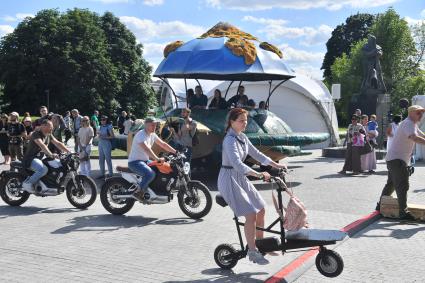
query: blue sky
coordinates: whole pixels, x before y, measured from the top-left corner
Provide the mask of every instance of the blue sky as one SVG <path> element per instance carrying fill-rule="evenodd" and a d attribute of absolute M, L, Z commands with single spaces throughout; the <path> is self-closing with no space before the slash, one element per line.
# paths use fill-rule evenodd
<path fill-rule="evenodd" d="M 282 49 L 286 62 L 298 72 L 306 74 L 314 78 L 322 78 L 321 64 L 326 50 L 326 42 L 334 28 L 339 24 L 343 23 L 347 17 L 358 12 L 363 13 L 378 13 L 383 12 L 391 6 L 403 17 L 412 24 L 425 19 L 425 0 L 340 0 L 336 1 L 326 0 L 64 0 L 60 1 L 46 0 L 2 0 L 0 10 L 0 37 L 12 31 L 19 21 L 25 17 L 34 15 L 40 10 L 50 8 L 57 8 L 61 11 L 74 8 L 86 8 L 102 15 L 106 10 L 114 13 L 128 28 L 134 32 L 137 38 L 144 46 L 144 56 L 154 68 L 158 65 L 162 58 L 162 50 L 167 43 L 176 40 L 186 41 L 198 36 L 220 21 L 226 21 L 253 35 L 257 36 L 260 40 L 268 41 L 278 46 Z"/>

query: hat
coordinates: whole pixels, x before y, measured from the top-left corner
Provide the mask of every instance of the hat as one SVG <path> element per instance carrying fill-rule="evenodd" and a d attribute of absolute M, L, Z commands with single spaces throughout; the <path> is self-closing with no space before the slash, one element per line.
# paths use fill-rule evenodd
<path fill-rule="evenodd" d="M 161 122 L 154 117 L 147 117 L 146 119 L 145 117 L 144 123 L 156 123 Z"/>
<path fill-rule="evenodd" d="M 408 113 L 414 112 L 417 111 L 425 112 L 425 108 L 421 107 L 423 106 L 417 105 L 413 105 L 409 107 L 408 108 Z"/>
<path fill-rule="evenodd" d="M 26 121 L 32 122 L 31 117 L 25 117 L 23 121 L 24 122 L 28 122 Z"/>
<path fill-rule="evenodd" d="M 11 112 L 9 116 L 14 116 L 18 118 L 19 118 L 19 114 L 16 112 Z"/>

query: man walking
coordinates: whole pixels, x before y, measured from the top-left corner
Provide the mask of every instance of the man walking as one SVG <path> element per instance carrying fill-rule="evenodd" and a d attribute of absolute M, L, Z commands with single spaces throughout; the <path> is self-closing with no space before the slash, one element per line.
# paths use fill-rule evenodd
<path fill-rule="evenodd" d="M 413 105 L 408 108 L 408 117 L 400 123 L 396 133 L 393 139 L 391 147 L 389 148 L 386 156 L 386 160 L 388 171 L 388 177 L 387 182 L 382 192 L 381 196 L 390 196 L 395 190 L 397 195 L 399 206 L 400 219 L 407 220 L 414 220 L 414 218 L 407 209 L 407 192 L 409 189 L 409 174 L 408 167 L 410 164 L 411 156 L 416 142 L 417 143 L 425 145 L 425 134 L 419 129 L 417 125 L 422 118 L 425 111 L 425 109 L 418 105 Z M 380 208 L 380 202 L 378 202 L 377 209 L 378 211 Z"/>
<path fill-rule="evenodd" d="M 73 121 L 73 132 L 75 145 L 74 146 L 74 152 L 79 152 L 78 147 L 79 147 L 78 134 L 79 130 L 81 127 L 82 116 L 80 115 L 78 110 L 76 109 L 72 109 L 71 112 L 72 117 Z"/>

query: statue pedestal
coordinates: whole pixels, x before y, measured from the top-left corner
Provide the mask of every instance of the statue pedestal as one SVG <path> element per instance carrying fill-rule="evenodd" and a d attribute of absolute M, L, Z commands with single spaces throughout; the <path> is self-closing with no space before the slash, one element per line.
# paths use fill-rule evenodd
<path fill-rule="evenodd" d="M 378 94 L 378 97 L 376 110 L 377 122 L 379 126 L 378 128 L 379 134 L 377 141 L 380 148 L 382 148 L 384 143 L 386 130 L 388 126 L 391 122 L 389 119 L 390 105 L 391 99 L 389 94 Z"/>

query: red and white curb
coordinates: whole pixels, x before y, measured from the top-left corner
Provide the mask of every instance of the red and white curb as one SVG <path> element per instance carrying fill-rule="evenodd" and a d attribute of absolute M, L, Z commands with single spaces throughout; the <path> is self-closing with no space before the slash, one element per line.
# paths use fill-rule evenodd
<path fill-rule="evenodd" d="M 318 248 L 314 248 L 304 253 L 264 282 L 267 283 L 291 282 L 298 278 L 310 268 L 314 263 L 314 258 L 319 252 Z M 374 212 L 355 221 L 340 230 L 348 234 L 349 238 L 371 224 L 381 218 L 381 214 L 377 211 Z M 339 243 L 338 245 L 343 243 L 344 242 Z"/>

